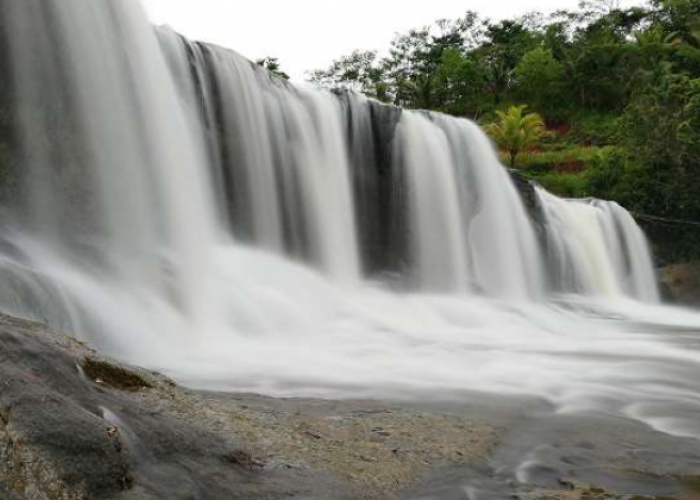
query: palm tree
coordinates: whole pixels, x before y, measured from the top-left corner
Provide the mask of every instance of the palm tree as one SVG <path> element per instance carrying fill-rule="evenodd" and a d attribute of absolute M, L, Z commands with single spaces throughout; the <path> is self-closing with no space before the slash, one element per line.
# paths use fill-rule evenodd
<path fill-rule="evenodd" d="M 525 113 L 526 105 L 513 106 L 506 111 L 497 111 L 498 120 L 487 126 L 486 130 L 496 142 L 501 149 L 508 153 L 510 161 L 510 167 L 514 169 L 518 154 L 524 150 L 530 148 L 549 135 L 541 116 L 535 113 Z"/>

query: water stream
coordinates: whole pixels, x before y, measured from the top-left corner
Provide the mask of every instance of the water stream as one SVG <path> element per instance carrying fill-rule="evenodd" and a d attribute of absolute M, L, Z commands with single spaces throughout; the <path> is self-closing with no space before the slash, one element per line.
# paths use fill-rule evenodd
<path fill-rule="evenodd" d="M 631 216 L 617 204 L 594 200 L 562 200 L 536 187 L 527 205 L 484 133 L 472 122 L 430 113 L 398 110 L 352 94 L 308 90 L 280 81 L 232 51 L 186 40 L 169 29 L 151 27 L 138 0 L 24 0 L 0 2 L 0 65 L 11 91 L 0 99 L 16 124 L 8 141 L 14 156 L 14 191 L 4 196 L 0 252 L 0 304 L 5 312 L 44 321 L 71 332 L 110 355 L 165 372 L 190 385 L 210 389 L 258 391 L 274 395 L 461 399 L 464 393 L 538 398 L 563 415 L 601 414 L 631 420 L 668 435 L 700 439 L 700 313 L 661 305 L 647 240 Z"/>

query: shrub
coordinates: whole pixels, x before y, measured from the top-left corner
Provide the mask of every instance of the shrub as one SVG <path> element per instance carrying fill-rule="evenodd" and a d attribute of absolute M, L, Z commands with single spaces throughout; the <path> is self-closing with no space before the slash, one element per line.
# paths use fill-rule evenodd
<path fill-rule="evenodd" d="M 496 142 L 502 150 L 508 154 L 508 163 L 511 167 L 515 167 L 518 154 L 536 145 L 543 139 L 549 135 L 542 119 L 537 113 L 525 113 L 527 105 L 511 106 L 506 112 L 497 111 L 498 120 L 487 126 L 486 130 Z"/>
<path fill-rule="evenodd" d="M 618 116 L 592 113 L 594 114 L 581 114 L 573 118 L 571 124 L 572 128 L 568 135 L 567 140 L 572 143 L 599 146 L 604 146 L 618 143 L 620 120 Z"/>

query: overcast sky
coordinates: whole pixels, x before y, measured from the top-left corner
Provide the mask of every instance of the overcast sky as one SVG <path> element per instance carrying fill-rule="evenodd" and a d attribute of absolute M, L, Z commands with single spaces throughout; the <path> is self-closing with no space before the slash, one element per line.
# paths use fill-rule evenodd
<path fill-rule="evenodd" d="M 429 24 L 438 19 L 460 17 L 469 9 L 493 19 L 500 19 L 522 14 L 536 9 L 546 13 L 559 9 L 577 7 L 578 0 L 355 0 L 348 1 L 332 0 L 143 0 L 152 21 L 157 24 L 166 24 L 193 39 L 211 42 L 234 49 L 248 58 L 255 59 L 269 56 L 279 58 L 283 68 L 297 81 L 305 79 L 305 71 L 326 67 L 336 58 L 357 49 L 386 50 L 395 33 Z"/>

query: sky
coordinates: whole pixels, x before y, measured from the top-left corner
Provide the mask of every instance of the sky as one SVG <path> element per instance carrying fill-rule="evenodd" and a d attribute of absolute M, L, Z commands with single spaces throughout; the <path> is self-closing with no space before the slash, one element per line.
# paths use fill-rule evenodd
<path fill-rule="evenodd" d="M 307 71 L 328 67 L 333 60 L 356 49 L 386 51 L 395 33 L 430 24 L 437 19 L 461 17 L 468 9 L 493 19 L 500 19 L 516 16 L 535 10 L 546 13 L 565 8 L 575 8 L 579 0 L 354 0 L 350 1 L 336 0 L 142 0 L 150 17 L 155 24 L 166 24 L 192 39 L 214 43 L 233 49 L 251 59 L 278 57 L 284 70 L 296 81 L 304 81 Z"/>

